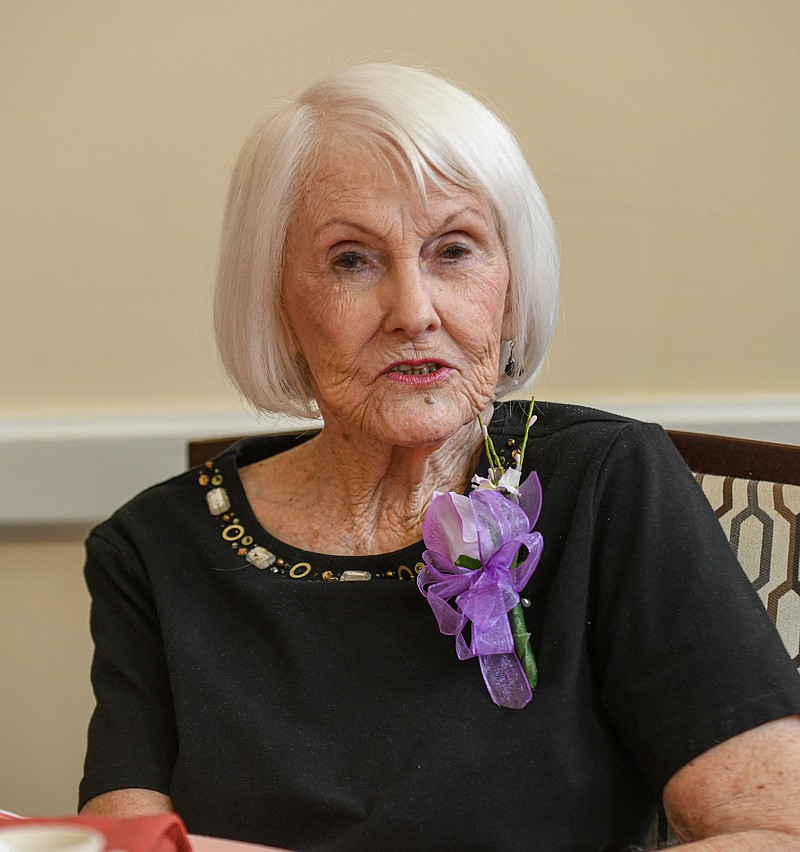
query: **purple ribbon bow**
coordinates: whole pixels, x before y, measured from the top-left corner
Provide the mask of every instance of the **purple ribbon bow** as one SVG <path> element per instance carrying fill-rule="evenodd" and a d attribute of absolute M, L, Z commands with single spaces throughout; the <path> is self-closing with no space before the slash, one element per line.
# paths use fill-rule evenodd
<path fill-rule="evenodd" d="M 465 496 L 450 492 L 436 492 L 423 522 L 423 537 L 427 548 L 423 555 L 424 566 L 418 577 L 418 586 L 430 605 L 442 633 L 455 636 L 457 657 L 462 660 L 478 656 L 486 685 L 493 701 L 500 706 L 521 709 L 532 697 L 530 685 L 515 648 L 507 613 L 519 602 L 519 594 L 532 576 L 542 554 L 543 540 L 540 532 L 532 532 L 541 508 L 541 484 L 534 471 L 520 487 L 519 504 L 498 490 L 480 489 Z M 480 568 L 470 568 L 454 564 L 462 555 L 479 560 Z M 521 547 L 527 548 L 528 555 L 520 564 L 512 567 Z M 472 625 L 469 645 L 463 635 L 468 622 Z"/>

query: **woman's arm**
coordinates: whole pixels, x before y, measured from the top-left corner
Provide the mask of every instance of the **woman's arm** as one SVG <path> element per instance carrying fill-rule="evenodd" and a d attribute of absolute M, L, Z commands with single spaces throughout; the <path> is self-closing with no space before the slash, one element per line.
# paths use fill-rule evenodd
<path fill-rule="evenodd" d="M 678 837 L 694 848 L 716 852 L 752 852 L 756 849 L 766 852 L 800 849 L 800 808 L 797 793 L 800 788 L 800 716 L 779 719 L 738 735 L 712 748 L 688 763 L 669 780 L 664 791 L 665 810 Z"/>
<path fill-rule="evenodd" d="M 128 817 L 166 813 L 170 813 L 174 811 L 171 800 L 168 796 L 153 790 L 135 788 L 110 791 L 99 795 L 89 800 L 80 811 L 81 815 L 88 815 Z"/>
<path fill-rule="evenodd" d="M 131 534 L 109 522 L 93 532 L 87 541 L 86 581 L 92 597 L 91 630 L 95 645 L 91 676 L 97 702 L 89 727 L 87 758 L 79 797 L 81 812 L 105 813 L 122 816 L 129 813 L 163 812 L 170 802 L 158 790 L 168 792 L 176 752 L 177 736 L 169 673 L 166 662 L 160 620 L 151 582 L 137 546 L 130 541 Z"/>

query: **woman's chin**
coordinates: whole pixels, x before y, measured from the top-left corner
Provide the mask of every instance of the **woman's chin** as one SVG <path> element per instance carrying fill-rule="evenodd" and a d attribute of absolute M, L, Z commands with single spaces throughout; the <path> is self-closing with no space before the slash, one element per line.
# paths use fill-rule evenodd
<path fill-rule="evenodd" d="M 437 447 L 458 433 L 466 425 L 474 421 L 474 412 L 452 402 L 430 397 L 412 405 L 394 406 L 383 406 L 369 422 L 365 421 L 366 431 L 373 438 L 389 445 L 410 448 Z"/>

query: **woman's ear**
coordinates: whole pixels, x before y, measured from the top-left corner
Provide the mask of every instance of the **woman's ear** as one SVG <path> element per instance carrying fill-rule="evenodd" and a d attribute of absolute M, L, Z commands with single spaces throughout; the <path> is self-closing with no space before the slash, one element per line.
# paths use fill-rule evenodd
<path fill-rule="evenodd" d="M 511 294 L 512 290 L 510 283 L 506 291 L 501 329 L 501 339 L 513 339 L 514 335 L 514 326 L 512 308 L 511 304 L 512 300 Z"/>
<path fill-rule="evenodd" d="M 284 332 L 286 344 L 286 350 L 290 353 L 293 360 L 305 360 L 299 343 L 290 324 L 287 321 L 284 327 Z"/>
<path fill-rule="evenodd" d="M 286 305 L 282 286 L 280 291 L 277 310 L 280 321 L 280 327 L 286 352 L 294 359 L 302 356 L 301 348 L 294 331 Z"/>

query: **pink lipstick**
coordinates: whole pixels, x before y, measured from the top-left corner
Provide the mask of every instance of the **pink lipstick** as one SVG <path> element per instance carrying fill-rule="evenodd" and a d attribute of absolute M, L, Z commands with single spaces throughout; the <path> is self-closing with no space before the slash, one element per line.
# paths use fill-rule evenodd
<path fill-rule="evenodd" d="M 405 384 L 416 385 L 428 385 L 439 381 L 447 375 L 452 369 L 441 361 L 419 359 L 399 361 L 391 365 L 384 373 L 390 380 Z"/>

